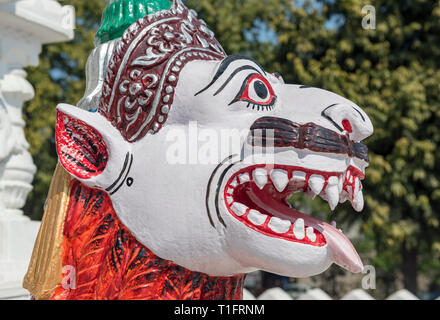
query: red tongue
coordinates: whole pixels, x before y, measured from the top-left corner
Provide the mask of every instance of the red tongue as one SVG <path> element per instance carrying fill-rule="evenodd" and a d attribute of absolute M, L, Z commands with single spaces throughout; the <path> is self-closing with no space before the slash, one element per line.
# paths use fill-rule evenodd
<path fill-rule="evenodd" d="M 285 217 L 303 218 L 307 226 L 311 226 L 323 234 L 330 250 L 333 262 L 342 267 L 354 273 L 359 273 L 363 271 L 363 264 L 356 250 L 348 239 L 343 233 L 326 223 L 287 207 L 288 206 L 280 206 L 274 209 L 279 214 L 284 214 Z"/>
<path fill-rule="evenodd" d="M 321 224 L 324 228 L 323 234 L 331 251 L 333 261 L 338 265 L 354 273 L 359 273 L 363 271 L 363 264 L 358 254 L 353 246 L 349 240 L 342 233 L 326 223 L 322 222 Z"/>

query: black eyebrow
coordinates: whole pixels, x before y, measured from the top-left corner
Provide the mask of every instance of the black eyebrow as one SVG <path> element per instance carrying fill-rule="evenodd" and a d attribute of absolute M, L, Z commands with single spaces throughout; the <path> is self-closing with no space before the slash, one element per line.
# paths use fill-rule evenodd
<path fill-rule="evenodd" d="M 326 114 L 326 111 L 330 108 L 334 106 L 338 105 L 338 103 L 336 103 L 329 106 L 322 111 L 321 116 L 325 118 L 331 122 L 340 132 L 343 132 L 345 130 L 339 126 L 331 117 Z"/>
<path fill-rule="evenodd" d="M 195 96 L 196 96 L 209 89 L 224 73 L 227 69 L 228 69 L 229 65 L 238 60 L 243 60 L 250 61 L 254 63 L 261 69 L 262 73 L 266 74 L 264 70 L 259 63 L 254 60 L 253 59 L 246 56 L 240 55 L 231 55 L 224 59 L 221 63 L 215 75 L 210 83 L 204 88 L 200 91 L 195 94 Z"/>
<path fill-rule="evenodd" d="M 237 74 L 242 71 L 247 70 L 253 70 L 257 72 L 261 75 L 260 71 L 254 67 L 249 65 L 245 65 L 236 69 L 229 77 L 225 82 L 217 91 L 214 95 L 215 96 L 219 94 L 227 85 L 235 76 Z"/>
<path fill-rule="evenodd" d="M 333 119 L 326 114 L 326 111 L 330 108 L 334 106 L 338 105 L 338 103 L 336 103 L 329 106 L 322 111 L 321 116 L 322 116 L 331 122 L 335 127 L 342 132 L 345 130 L 339 126 Z M 365 118 L 359 110 L 352 106 L 351 107 L 358 113 L 359 113 L 363 121 L 366 122 Z"/>
<path fill-rule="evenodd" d="M 358 113 L 359 113 L 363 121 L 366 122 L 365 118 L 359 110 L 352 106 L 353 109 Z"/>

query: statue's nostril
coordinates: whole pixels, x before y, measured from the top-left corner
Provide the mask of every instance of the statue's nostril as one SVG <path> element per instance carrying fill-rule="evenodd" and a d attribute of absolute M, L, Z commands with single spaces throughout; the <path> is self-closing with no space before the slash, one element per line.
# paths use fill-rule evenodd
<path fill-rule="evenodd" d="M 344 130 L 348 132 L 348 133 L 352 133 L 353 131 L 350 121 L 348 119 L 344 119 L 343 121 L 342 119 L 342 123 Z"/>

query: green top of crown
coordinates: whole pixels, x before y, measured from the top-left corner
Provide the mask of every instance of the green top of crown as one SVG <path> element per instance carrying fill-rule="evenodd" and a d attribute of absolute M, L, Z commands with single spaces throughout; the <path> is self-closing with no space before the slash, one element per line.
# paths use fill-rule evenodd
<path fill-rule="evenodd" d="M 149 14 L 164 10 L 169 10 L 172 4 L 172 0 L 110 0 L 104 10 L 101 21 L 101 25 L 95 37 L 95 45 L 97 46 L 101 44 L 120 37 L 129 26 L 141 18 Z"/>

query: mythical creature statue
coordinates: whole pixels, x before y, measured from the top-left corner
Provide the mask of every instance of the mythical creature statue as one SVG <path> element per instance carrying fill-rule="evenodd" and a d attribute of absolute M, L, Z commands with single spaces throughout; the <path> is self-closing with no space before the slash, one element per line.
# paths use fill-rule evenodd
<path fill-rule="evenodd" d="M 56 143 L 60 164 L 55 173 L 46 206 L 45 215 L 24 286 L 38 299 L 241 299 L 245 275 L 258 269 L 291 277 L 306 277 L 319 274 L 335 263 L 353 272 L 361 272 L 364 266 L 352 244 L 336 227 L 293 209 L 287 201 L 292 194 L 302 191 L 313 198 L 318 195 L 327 201 L 332 210 L 341 202 L 350 201 L 356 211 L 361 211 L 364 204 L 361 181 L 369 162 L 366 146 L 360 142 L 373 133 L 373 126 L 366 113 L 353 102 L 330 92 L 306 86 L 285 84 L 281 76 L 267 72 L 253 59 L 243 56 L 226 54 L 204 22 L 179 1 L 118 0 L 109 3 L 96 41 L 97 47 L 90 57 L 87 69 L 88 90 L 78 106 L 59 105 L 57 109 Z M 216 152 L 208 158 L 219 161 L 194 161 L 190 138 L 195 123 L 198 130 L 206 130 L 204 139 L 229 131 L 247 132 L 241 138 L 238 148 L 222 148 L 212 140 L 207 146 Z M 114 17 L 136 17 L 135 21 L 116 22 Z M 186 156 L 175 159 L 178 150 L 188 150 Z"/>

